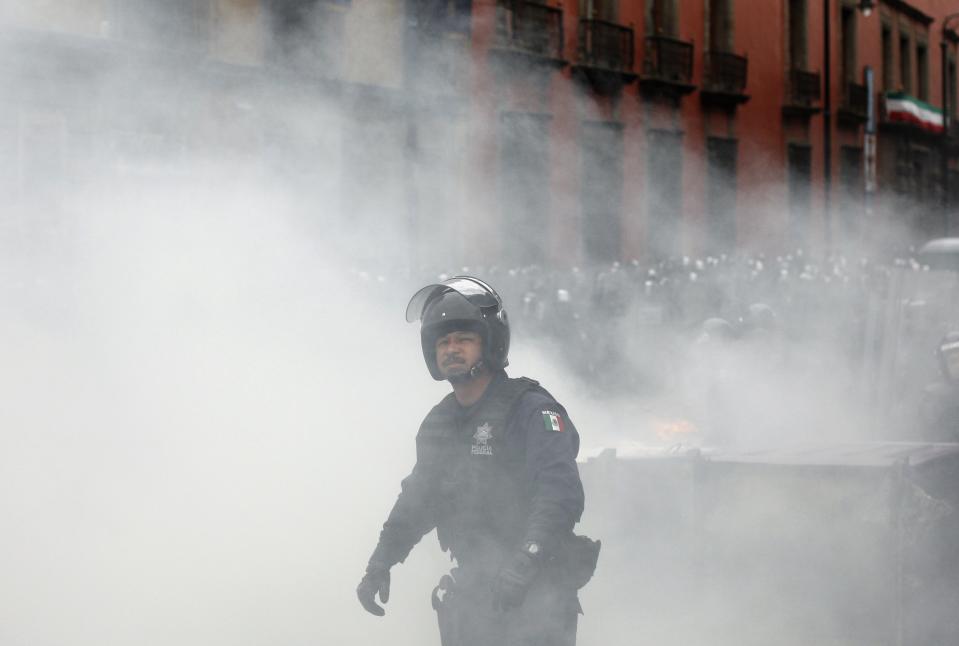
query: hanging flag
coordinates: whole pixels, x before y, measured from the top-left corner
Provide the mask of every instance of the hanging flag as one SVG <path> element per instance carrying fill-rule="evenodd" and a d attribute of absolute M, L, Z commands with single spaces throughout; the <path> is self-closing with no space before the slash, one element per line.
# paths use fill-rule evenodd
<path fill-rule="evenodd" d="M 885 110 L 887 120 L 891 122 L 908 123 L 933 133 L 940 133 L 944 132 L 942 110 L 902 92 L 891 92 L 885 94 Z"/>

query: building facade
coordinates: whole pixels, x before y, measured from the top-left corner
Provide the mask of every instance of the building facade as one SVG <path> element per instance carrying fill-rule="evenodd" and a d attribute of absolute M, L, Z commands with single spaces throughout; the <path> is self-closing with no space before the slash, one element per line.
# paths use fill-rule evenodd
<path fill-rule="evenodd" d="M 498 179 L 478 172 L 484 198 L 498 197 L 501 205 L 488 204 L 473 239 L 514 244 L 517 238 L 494 235 L 489 229 L 515 232 L 519 222 L 536 232 L 537 249 L 505 250 L 508 258 L 588 263 L 751 250 L 780 251 L 801 248 L 822 252 L 864 246 L 884 249 L 944 234 L 957 209 L 953 198 L 950 219 L 943 208 L 942 190 L 957 184 L 955 139 L 943 137 L 941 43 L 945 43 L 947 94 L 956 94 L 956 33 L 942 25 L 953 3 L 933 0 L 865 2 L 846 0 L 784 0 L 758 5 L 741 0 L 569 0 L 551 3 L 493 0 L 473 3 L 471 18 L 475 78 L 471 100 L 486 125 L 483 159 L 499 168 Z"/>
<path fill-rule="evenodd" d="M 942 234 L 959 219 L 959 194 L 944 211 L 943 189 L 959 186 L 955 127 L 943 134 L 943 72 L 952 114 L 956 115 L 957 35 L 942 24 L 956 4 L 949 0 L 778 0 L 760 3 L 738 0 L 181 0 L 172 1 L 52 0 L 5 8 L 0 23 L 14 72 L 9 78 L 12 98 L 0 111 L 5 191 L 14 196 L 52 195 L 31 185 L 60 167 L 68 177 L 91 165 L 125 168 L 136 164 L 138 150 L 201 151 L 210 149 L 269 159 L 304 187 L 338 187 L 342 196 L 337 208 L 353 225 L 356 245 L 369 251 L 401 229 L 408 238 L 411 264 L 483 263 L 576 265 L 736 252 L 833 251 L 861 244 L 884 248 Z M 21 213 L 53 212 L 30 203 Z"/>

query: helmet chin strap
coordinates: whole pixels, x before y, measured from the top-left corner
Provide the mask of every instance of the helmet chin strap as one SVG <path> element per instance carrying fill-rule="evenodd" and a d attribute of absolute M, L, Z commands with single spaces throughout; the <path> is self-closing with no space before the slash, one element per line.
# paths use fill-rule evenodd
<path fill-rule="evenodd" d="M 471 379 L 476 377 L 479 373 L 485 367 L 485 363 L 483 359 L 478 360 L 470 369 L 468 374 Z"/>
<path fill-rule="evenodd" d="M 476 378 L 485 366 L 485 361 L 482 359 L 473 364 L 466 374 L 460 375 L 452 376 L 447 380 L 451 383 L 464 383 L 473 379 Z"/>

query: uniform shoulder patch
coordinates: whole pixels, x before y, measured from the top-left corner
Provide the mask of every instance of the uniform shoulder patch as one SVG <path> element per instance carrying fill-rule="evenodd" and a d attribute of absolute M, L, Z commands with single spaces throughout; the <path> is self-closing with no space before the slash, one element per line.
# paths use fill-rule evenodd
<path fill-rule="evenodd" d="M 565 427 L 562 416 L 557 412 L 549 410 L 542 410 L 542 415 L 546 431 L 563 432 Z"/>

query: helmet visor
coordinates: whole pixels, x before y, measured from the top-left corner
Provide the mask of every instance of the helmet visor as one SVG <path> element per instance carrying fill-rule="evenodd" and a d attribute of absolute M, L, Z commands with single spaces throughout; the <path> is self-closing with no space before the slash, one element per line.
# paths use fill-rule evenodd
<path fill-rule="evenodd" d="M 441 283 L 428 285 L 415 293 L 408 304 L 406 312 L 406 321 L 411 322 L 419 320 L 422 316 L 425 306 L 435 297 L 448 291 L 455 291 L 467 299 L 470 303 L 479 308 L 491 307 L 497 305 L 499 300 L 492 288 L 481 281 L 471 277 L 455 277 Z"/>

